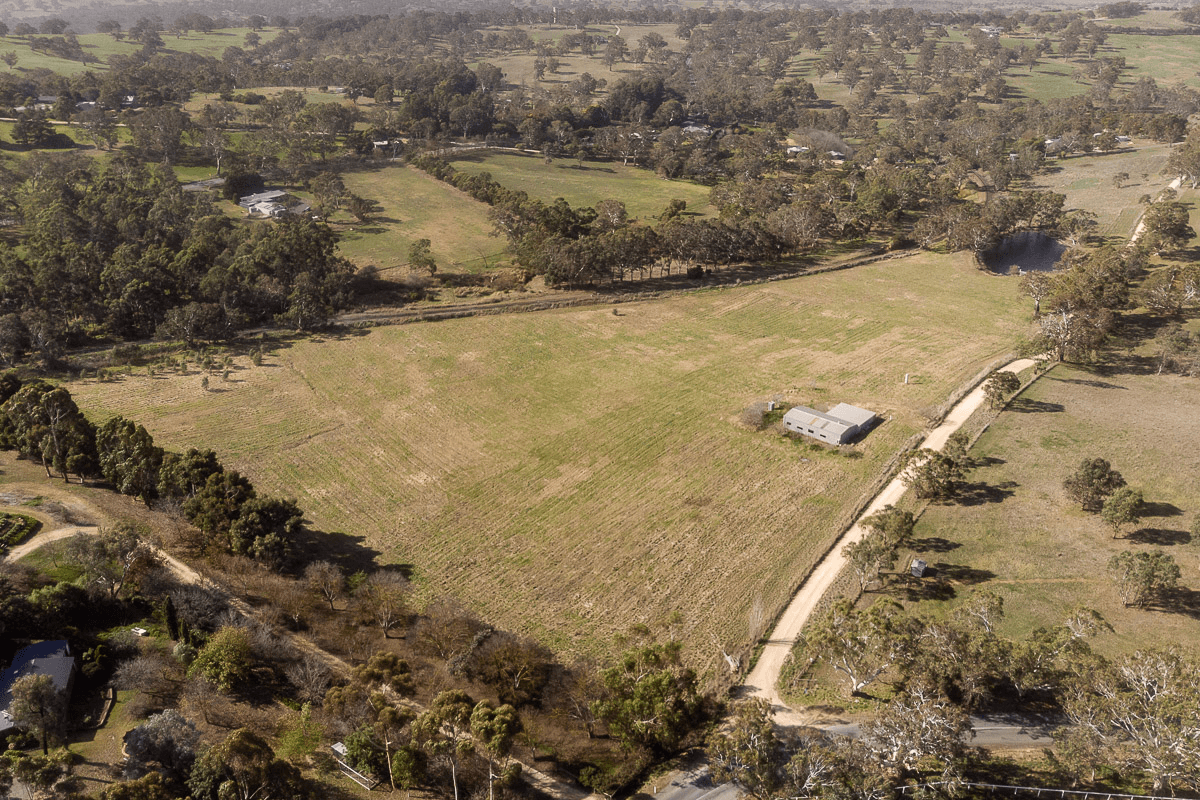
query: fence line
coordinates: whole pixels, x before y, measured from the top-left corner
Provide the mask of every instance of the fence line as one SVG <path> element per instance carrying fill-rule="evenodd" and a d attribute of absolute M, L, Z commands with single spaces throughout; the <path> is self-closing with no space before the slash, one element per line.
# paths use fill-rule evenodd
<path fill-rule="evenodd" d="M 1025 792 L 1041 797 L 1043 793 L 1050 797 L 1057 793 L 1062 800 L 1069 796 L 1087 799 L 1094 798 L 1108 800 L 1174 800 L 1168 797 L 1148 795 L 1139 795 L 1111 792 L 1003 785 L 971 782 L 942 781 L 908 786 L 897 787 L 903 795 L 911 790 L 949 786 L 969 788 L 988 789 L 994 793 L 999 790 L 1011 792 L 1015 794 Z"/>

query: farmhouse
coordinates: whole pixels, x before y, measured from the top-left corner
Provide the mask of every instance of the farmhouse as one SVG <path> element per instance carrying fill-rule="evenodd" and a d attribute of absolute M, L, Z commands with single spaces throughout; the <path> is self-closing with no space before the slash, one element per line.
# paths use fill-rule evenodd
<path fill-rule="evenodd" d="M 8 710 L 12 701 L 11 689 L 14 683 L 20 678 L 32 675 L 49 675 L 57 688 L 69 699 L 75 675 L 75 662 L 70 653 L 68 641 L 62 640 L 50 640 L 27 646 L 17 653 L 10 668 L 0 676 L 0 739 L 9 733 L 15 726 Z"/>
<path fill-rule="evenodd" d="M 802 406 L 793 407 L 784 416 L 783 421 L 786 430 L 814 438 L 832 444 L 843 444 L 871 427 L 877 416 L 873 412 L 844 403 L 840 403 L 826 413 Z"/>

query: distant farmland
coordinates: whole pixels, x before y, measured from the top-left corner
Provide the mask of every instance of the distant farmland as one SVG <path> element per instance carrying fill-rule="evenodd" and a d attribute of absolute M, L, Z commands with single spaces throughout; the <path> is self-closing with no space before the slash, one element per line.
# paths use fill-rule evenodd
<path fill-rule="evenodd" d="M 581 164 L 569 158 L 555 159 L 549 165 L 541 155 L 488 151 L 472 151 L 466 155 L 449 159 L 457 170 L 471 173 L 490 172 L 493 178 L 506 188 L 525 191 L 532 197 L 549 203 L 562 196 L 574 207 L 593 206 L 604 199 L 615 199 L 623 201 L 631 217 L 657 217 L 673 198 L 686 200 L 688 212 L 704 214 L 714 211 L 709 203 L 710 188 L 687 181 L 665 180 L 648 169 L 622 165 L 620 161 L 608 162 L 585 161 Z"/>
<path fill-rule="evenodd" d="M 602 652 L 627 625 L 682 611 L 694 658 L 711 663 L 715 637 L 728 649 L 748 642 L 748 610 L 759 597 L 768 614 L 778 608 L 837 532 L 836 524 L 902 444 L 925 425 L 920 411 L 940 404 L 954 388 L 1007 351 L 1028 320 L 1012 279 L 984 275 L 964 257 L 922 255 L 819 276 L 621 306 L 478 318 L 386 328 L 280 346 L 257 369 L 242 359 L 228 384 L 216 378 L 206 393 L 198 375 L 135 375 L 114 383 L 81 382 L 70 388 L 96 418 L 120 412 L 144 423 L 164 447 L 211 446 L 266 491 L 295 496 L 318 528 L 364 537 L 387 561 L 412 564 L 421 596 L 455 595 L 494 623 L 530 634 L 565 652 Z M 887 419 L 851 458 L 745 428 L 738 421 L 748 404 L 774 397 L 807 404 L 851 402 L 876 410 Z"/>

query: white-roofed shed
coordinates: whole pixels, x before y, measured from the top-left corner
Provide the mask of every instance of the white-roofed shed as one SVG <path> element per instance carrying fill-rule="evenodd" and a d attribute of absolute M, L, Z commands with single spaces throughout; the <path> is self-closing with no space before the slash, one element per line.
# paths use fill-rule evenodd
<path fill-rule="evenodd" d="M 802 406 L 795 406 L 784 415 L 783 422 L 787 431 L 811 437 L 830 444 L 841 445 L 851 440 L 871 426 L 877 417 L 873 412 L 844 403 L 840 403 L 826 413 Z"/>

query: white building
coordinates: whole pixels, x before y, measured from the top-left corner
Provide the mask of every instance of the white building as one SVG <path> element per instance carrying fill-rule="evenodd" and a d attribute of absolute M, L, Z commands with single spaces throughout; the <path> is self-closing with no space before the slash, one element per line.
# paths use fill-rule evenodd
<path fill-rule="evenodd" d="M 840 403 L 826 413 L 802 406 L 793 407 L 784 415 L 783 422 L 787 431 L 811 437 L 830 444 L 840 445 L 855 438 L 858 434 L 870 428 L 876 419 L 874 412 L 844 403 Z"/>

